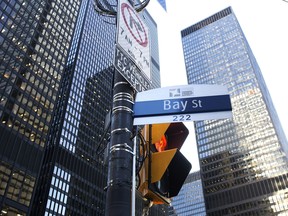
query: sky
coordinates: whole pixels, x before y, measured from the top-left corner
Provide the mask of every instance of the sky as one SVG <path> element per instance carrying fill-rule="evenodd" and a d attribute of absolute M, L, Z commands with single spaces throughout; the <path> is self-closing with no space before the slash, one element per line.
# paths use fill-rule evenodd
<path fill-rule="evenodd" d="M 282 0 L 203 0 L 166 0 L 167 12 L 163 10 L 156 0 L 151 0 L 147 8 L 149 12 L 156 21 L 158 29 L 161 82 L 161 87 L 180 85 L 187 85 L 187 81 L 181 39 L 181 30 L 186 28 L 230 6 L 234 12 L 256 59 L 261 70 L 284 131 L 288 139 L 288 75 L 288 37 L 288 3 Z M 187 124 L 190 134 L 182 148 L 181 151 L 192 164 L 192 171 L 199 170 L 195 137 L 193 131 L 193 123 Z"/>

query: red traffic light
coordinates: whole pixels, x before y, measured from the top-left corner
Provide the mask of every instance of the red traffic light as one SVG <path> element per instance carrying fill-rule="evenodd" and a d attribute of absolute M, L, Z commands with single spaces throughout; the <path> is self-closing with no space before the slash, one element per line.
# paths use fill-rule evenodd
<path fill-rule="evenodd" d="M 152 125 L 152 132 L 153 130 L 152 137 L 152 142 L 159 153 L 160 152 L 166 150 L 172 149 L 176 148 L 180 150 L 189 133 L 189 131 L 186 127 L 182 122 L 177 123 L 165 124 L 160 124 Z"/>
<path fill-rule="evenodd" d="M 154 143 L 156 149 L 157 149 L 158 152 L 162 152 L 162 151 L 166 150 L 167 144 L 167 140 L 165 136 L 166 135 L 163 135 L 160 141 L 155 143 L 155 145 Z"/>
<path fill-rule="evenodd" d="M 181 121 L 180 123 L 162 124 L 157 124 L 152 125 L 152 137 L 150 145 L 150 149 L 151 153 L 147 162 L 148 178 L 148 191 L 145 196 L 146 198 L 151 199 L 155 203 L 169 203 L 169 199 L 172 197 L 177 196 L 182 186 L 192 167 L 190 163 L 182 154 L 179 150 L 180 150 L 189 133 L 189 131 Z"/>

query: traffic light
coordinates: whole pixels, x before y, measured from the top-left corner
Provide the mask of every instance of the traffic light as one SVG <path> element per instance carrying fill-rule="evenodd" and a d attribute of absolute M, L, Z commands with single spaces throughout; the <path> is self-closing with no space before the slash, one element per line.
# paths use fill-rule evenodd
<path fill-rule="evenodd" d="M 152 125 L 152 132 L 149 157 L 145 160 L 145 177 L 146 181 L 141 185 L 140 189 L 143 195 L 155 204 L 170 203 L 170 198 L 178 195 L 179 192 L 183 184 L 191 169 L 191 164 L 182 154 L 179 150 L 190 132 L 188 130 L 183 123 L 172 123 L 170 124 L 156 124 Z"/>

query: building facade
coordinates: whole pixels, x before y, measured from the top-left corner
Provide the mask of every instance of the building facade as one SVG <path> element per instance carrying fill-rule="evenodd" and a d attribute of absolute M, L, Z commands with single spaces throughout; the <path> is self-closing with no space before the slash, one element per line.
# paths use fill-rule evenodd
<path fill-rule="evenodd" d="M 172 199 L 171 206 L 173 207 L 169 213 L 170 216 L 186 216 L 190 215 L 205 216 L 206 214 L 204 198 L 202 184 L 200 176 L 200 171 L 196 171 L 198 172 L 191 173 L 189 174 L 182 187 L 178 195 Z"/>
<path fill-rule="evenodd" d="M 53 115 L 57 104 L 64 72 L 67 67 L 66 60 L 71 52 L 70 46 L 74 33 L 81 4 L 80 1 L 27 1 L 1 1 L 1 23 L 0 28 L 1 58 L 1 83 L 0 128 L 1 132 L 0 173 L 1 177 L 0 202 L 1 214 L 10 214 L 28 215 L 32 208 L 39 175 L 49 138 Z"/>
<path fill-rule="evenodd" d="M 195 122 L 195 127 L 200 166 L 201 177 L 204 190 L 204 195 L 207 215 L 286 215 L 288 211 L 288 191 L 287 140 L 281 126 L 270 96 L 261 73 L 260 69 L 231 7 L 229 7 L 181 31 L 187 76 L 189 84 L 219 84 L 227 86 L 231 98 L 233 113 L 233 119 L 202 121 Z"/>
<path fill-rule="evenodd" d="M 0 5 L 0 77 L 0 150 L 0 203 L 1 215 L 104 215 L 105 203 L 105 189 L 107 182 L 107 169 L 103 152 L 107 144 L 109 135 L 104 128 L 106 115 L 111 107 L 114 68 L 113 62 L 116 28 L 116 19 L 102 16 L 95 12 L 92 0 L 72 1 L 15 0 L 9 1 L 3 0 Z M 160 86 L 158 46 L 157 41 L 157 26 L 150 15 L 145 10 L 143 14 L 152 33 L 153 38 L 152 61 L 153 87 Z"/>

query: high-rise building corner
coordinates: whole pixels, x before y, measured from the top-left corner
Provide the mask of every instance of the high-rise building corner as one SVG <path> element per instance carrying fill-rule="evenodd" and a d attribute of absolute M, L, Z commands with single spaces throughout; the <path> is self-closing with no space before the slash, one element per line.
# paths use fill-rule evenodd
<path fill-rule="evenodd" d="M 200 165 L 200 169 L 207 215 L 235 215 L 239 214 L 254 215 L 260 214 L 269 215 L 286 215 L 288 211 L 287 201 L 288 183 L 287 141 L 259 67 L 250 47 L 231 7 L 229 7 L 181 31 L 183 48 L 188 81 L 189 84 L 217 84 L 227 86 L 231 98 L 233 119 L 202 121 L 195 122 L 195 128 Z"/>

